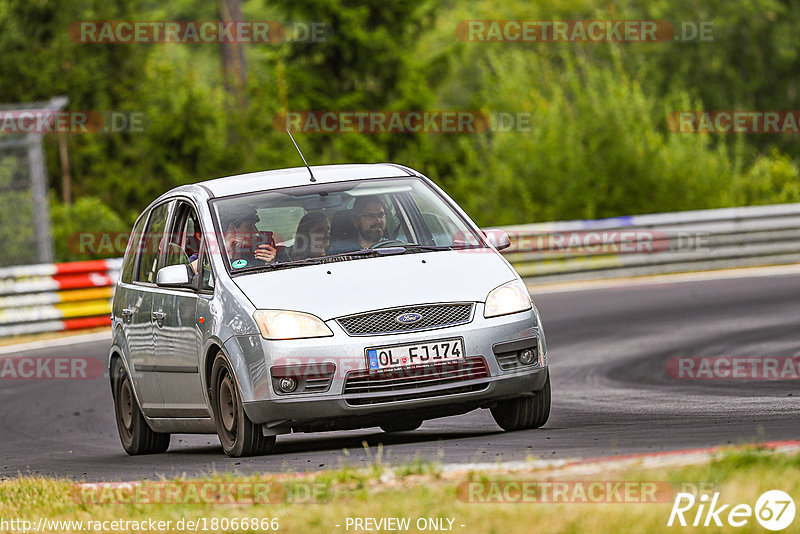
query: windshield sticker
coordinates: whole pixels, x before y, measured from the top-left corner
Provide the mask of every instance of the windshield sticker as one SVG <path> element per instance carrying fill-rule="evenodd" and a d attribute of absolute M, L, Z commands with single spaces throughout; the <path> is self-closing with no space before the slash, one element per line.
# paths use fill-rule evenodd
<path fill-rule="evenodd" d="M 232 267 L 236 269 L 241 268 L 247 265 L 247 261 L 243 259 L 237 259 L 232 262 Z"/>

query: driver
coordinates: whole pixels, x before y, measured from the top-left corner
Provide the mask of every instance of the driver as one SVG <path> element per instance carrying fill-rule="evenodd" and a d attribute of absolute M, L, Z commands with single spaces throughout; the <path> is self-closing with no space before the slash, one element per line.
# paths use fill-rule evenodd
<path fill-rule="evenodd" d="M 377 196 L 366 196 L 357 198 L 353 206 L 353 217 L 352 221 L 355 228 L 355 233 L 351 238 L 333 244 L 327 253 L 332 254 L 370 248 L 379 242 L 385 240 L 386 218 L 385 203 Z"/>

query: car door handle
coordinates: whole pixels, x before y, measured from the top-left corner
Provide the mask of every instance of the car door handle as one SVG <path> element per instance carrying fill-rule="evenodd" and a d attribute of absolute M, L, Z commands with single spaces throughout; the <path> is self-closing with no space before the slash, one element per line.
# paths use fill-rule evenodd
<path fill-rule="evenodd" d="M 166 316 L 167 315 L 165 312 L 161 311 L 155 311 L 153 312 L 152 313 L 152 318 L 158 321 L 162 321 Z"/>
<path fill-rule="evenodd" d="M 122 318 L 123 317 L 131 317 L 134 315 L 134 311 L 132 309 L 128 308 L 123 308 L 121 311 Z"/>

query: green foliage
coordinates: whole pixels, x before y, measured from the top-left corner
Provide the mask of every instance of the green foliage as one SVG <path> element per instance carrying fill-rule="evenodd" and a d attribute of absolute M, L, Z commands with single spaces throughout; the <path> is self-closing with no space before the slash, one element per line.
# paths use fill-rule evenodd
<path fill-rule="evenodd" d="M 127 224 L 98 197 L 84 196 L 72 205 L 67 205 L 51 200 L 51 219 L 55 253 L 59 261 L 73 261 L 100 258 L 118 257 L 122 255 L 130 230 Z"/>
<path fill-rule="evenodd" d="M 733 189 L 734 198 L 733 203 L 737 205 L 752 205 L 778 203 L 800 202 L 800 173 L 797 166 L 788 156 L 780 154 L 774 149 L 771 156 L 760 156 L 746 174 L 738 177 Z"/>
<path fill-rule="evenodd" d="M 459 150 L 445 168 L 437 167 L 438 177 L 465 204 L 468 212 L 482 214 L 479 220 L 486 224 L 513 224 L 525 221 L 607 217 L 621 214 L 679 210 L 723 205 L 718 192 L 726 189 L 736 170 L 725 146 L 710 148 L 708 136 L 664 132 L 662 125 L 671 106 L 682 107 L 691 106 L 686 94 L 668 94 L 663 103 L 647 97 L 638 81 L 631 79 L 619 65 L 598 67 L 585 58 L 564 51 L 554 59 L 539 57 L 519 50 L 501 54 L 491 53 L 469 67 L 485 91 L 481 104 L 491 116 L 493 110 L 523 110 L 532 114 L 533 120 L 528 131 L 493 132 L 459 140 Z M 556 75 L 560 83 L 551 83 Z"/>
<path fill-rule="evenodd" d="M 282 21 L 291 32 L 293 22 L 324 21 L 331 30 L 324 42 L 245 45 L 247 84 L 240 96 L 227 92 L 217 44 L 82 44 L 69 39 L 68 25 L 79 20 L 214 20 L 219 6 L 198 0 L 134 0 L 100 1 L 0 0 L 0 102 L 43 100 L 60 93 L 70 97 L 70 109 L 146 113 L 146 131 L 68 136 L 75 197 L 90 197 L 97 220 L 81 219 L 83 225 L 114 225 L 114 212 L 126 227 L 151 200 L 171 187 L 224 175 L 298 165 L 299 159 L 274 118 L 284 110 L 476 110 L 496 118 L 498 112 L 531 114 L 530 128 L 469 134 L 300 134 L 297 139 L 312 164 L 390 161 L 411 165 L 435 179 L 483 226 L 800 200 L 800 137 L 793 135 L 718 135 L 674 133 L 667 128 L 667 116 L 675 110 L 800 110 L 800 94 L 795 73 L 800 65 L 800 46 L 793 37 L 800 20 L 800 0 L 705 0 L 601 3 L 596 0 L 529 2 L 525 1 L 379 0 L 241 0 L 245 19 Z M 464 43 L 455 32 L 459 21 L 472 19 L 566 20 L 570 19 L 669 20 L 679 32 L 683 23 L 711 23 L 713 40 L 652 43 Z M 48 139 L 46 147 L 53 190 L 58 191 L 59 163 L 56 143 Z M 26 242 L 30 236 L 3 222 L 13 215 L 0 214 L 4 242 Z M 52 220 L 60 237 L 72 231 L 69 221 L 56 207 Z M 70 251 L 59 248 L 59 260 L 72 258 Z"/>

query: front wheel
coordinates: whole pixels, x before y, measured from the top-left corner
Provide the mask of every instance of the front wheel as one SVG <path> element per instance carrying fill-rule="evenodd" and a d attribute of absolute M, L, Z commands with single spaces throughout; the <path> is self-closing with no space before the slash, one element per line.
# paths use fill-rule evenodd
<path fill-rule="evenodd" d="M 112 371 L 113 375 L 112 390 L 115 407 L 115 415 L 119 436 L 124 449 L 129 455 L 141 455 L 167 452 L 170 441 L 170 434 L 155 432 L 149 427 L 141 412 L 134 394 L 130 378 L 122 362 L 116 359 Z"/>
<path fill-rule="evenodd" d="M 549 418 L 551 402 L 551 391 L 549 370 L 542 390 L 534 391 L 533 397 L 524 397 L 498 402 L 497 406 L 491 408 L 492 415 L 498 425 L 505 431 L 512 431 L 538 428 L 544 425 Z"/>
<path fill-rule="evenodd" d="M 213 364 L 211 378 L 211 392 L 213 413 L 218 435 L 224 451 L 228 456 L 237 457 L 267 454 L 273 449 L 276 441 L 276 436 L 264 436 L 260 426 L 252 422 L 245 413 L 231 367 L 221 352 L 216 357 Z"/>

